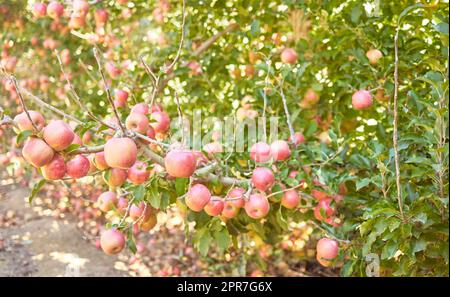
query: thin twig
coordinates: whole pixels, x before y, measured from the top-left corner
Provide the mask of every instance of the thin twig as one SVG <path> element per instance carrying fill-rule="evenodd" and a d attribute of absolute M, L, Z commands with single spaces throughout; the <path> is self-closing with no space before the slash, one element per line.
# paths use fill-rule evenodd
<path fill-rule="evenodd" d="M 171 71 L 175 65 L 178 61 L 180 57 L 182 48 L 184 43 L 185 33 L 185 28 L 184 30 L 185 25 L 186 13 L 185 0 L 182 0 L 182 17 L 181 32 L 181 36 L 179 45 L 177 53 L 173 61 L 172 62 L 165 70 L 166 73 Z"/>
<path fill-rule="evenodd" d="M 283 87 L 284 79 L 282 79 L 280 84 L 279 87 L 279 92 L 282 99 L 283 104 L 286 117 L 286 119 L 290 134 L 291 138 L 291 141 L 295 141 L 295 133 L 291 120 L 290 115 L 287 104 L 287 101 L 283 91 Z"/>
<path fill-rule="evenodd" d="M 81 99 L 74 88 L 67 74 L 64 69 L 59 53 L 56 49 L 55 51 L 60 67 L 61 71 L 64 76 L 67 83 L 76 102 L 82 110 L 83 110 L 95 121 L 111 129 L 115 129 L 116 128 L 103 121 L 97 117 L 83 104 L 82 105 Z"/>
<path fill-rule="evenodd" d="M 125 134 L 126 130 L 121 121 L 120 117 L 116 108 L 114 104 L 114 102 L 111 95 L 110 88 L 106 80 L 102 67 L 101 61 L 99 55 L 98 57 L 98 52 L 96 48 L 94 46 L 93 50 L 94 56 L 97 62 L 98 66 L 106 92 L 108 100 L 112 108 L 116 118 L 119 126 L 123 134 Z"/>
<path fill-rule="evenodd" d="M 394 116 L 393 125 L 393 144 L 395 165 L 396 175 L 397 197 L 400 214 L 403 221 L 404 219 L 403 209 L 402 202 L 402 193 L 400 175 L 399 153 L 398 150 L 398 91 L 399 87 L 398 76 L 398 45 L 399 25 L 397 27 L 394 39 L 394 99 L 394 108 L 393 112 Z"/>
<path fill-rule="evenodd" d="M 22 107 L 28 118 L 36 132 L 40 131 L 39 130 L 37 126 L 32 119 L 29 112 L 27 108 L 21 92 L 19 88 L 19 86 L 15 77 L 11 75 L 10 78 L 11 79 L 13 83 L 20 100 Z"/>
<path fill-rule="evenodd" d="M 178 113 L 179 119 L 179 123 L 181 130 L 182 133 L 181 134 L 182 139 L 181 140 L 182 146 L 186 145 L 185 144 L 184 131 L 184 127 L 183 116 L 181 106 L 179 100 L 178 94 L 176 91 L 174 95 L 176 101 Z"/>

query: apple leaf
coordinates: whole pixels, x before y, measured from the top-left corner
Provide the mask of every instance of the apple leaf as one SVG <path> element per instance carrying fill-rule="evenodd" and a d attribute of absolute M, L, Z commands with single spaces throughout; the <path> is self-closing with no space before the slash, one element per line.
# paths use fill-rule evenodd
<path fill-rule="evenodd" d="M 45 185 L 46 181 L 45 179 L 41 179 L 39 182 L 35 183 L 32 189 L 29 198 L 28 196 L 28 200 L 29 204 L 31 204 L 34 198 L 38 193 L 43 186 Z"/>
<path fill-rule="evenodd" d="M 31 135 L 33 134 L 33 131 L 29 130 L 25 130 L 23 131 L 22 131 L 17 135 L 16 140 L 16 144 L 18 145 L 24 141 Z"/>

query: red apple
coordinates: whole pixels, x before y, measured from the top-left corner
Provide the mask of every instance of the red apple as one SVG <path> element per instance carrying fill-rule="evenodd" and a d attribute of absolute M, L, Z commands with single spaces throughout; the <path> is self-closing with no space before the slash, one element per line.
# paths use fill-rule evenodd
<path fill-rule="evenodd" d="M 271 156 L 271 149 L 269 145 L 267 143 L 263 142 L 257 142 L 251 147 L 250 154 L 250 158 L 255 161 L 261 163 L 267 162 L 270 160 Z"/>
<path fill-rule="evenodd" d="M 24 111 L 14 117 L 14 120 L 17 124 L 20 131 L 24 131 L 27 130 L 34 131 L 34 128 L 32 124 L 29 120 L 27 115 Z M 29 114 L 34 124 L 35 124 L 39 131 L 43 129 L 45 125 L 45 120 L 41 113 L 38 112 L 33 110 L 28 110 Z"/>
<path fill-rule="evenodd" d="M 288 141 L 291 142 L 293 142 L 296 147 L 298 145 L 305 142 L 305 138 L 303 134 L 301 132 L 297 132 L 295 134 L 294 132 L 293 141 L 292 138 L 293 137 L 289 137 Z"/>
<path fill-rule="evenodd" d="M 257 167 L 253 172 L 251 180 L 256 189 L 258 189 L 262 191 L 265 191 L 271 188 L 275 180 L 273 172 L 269 169 L 264 167 Z"/>
<path fill-rule="evenodd" d="M 53 158 L 51 162 L 42 167 L 41 168 L 42 174 L 45 179 L 50 180 L 58 180 L 63 178 L 66 173 L 66 166 L 64 158 L 59 154 L 55 153 Z"/>
<path fill-rule="evenodd" d="M 326 267 L 330 266 L 332 264 L 332 260 L 334 259 L 338 256 L 339 248 L 337 241 L 327 238 L 323 238 L 318 241 L 318 242 L 316 246 L 316 258 L 320 264 Z"/>
<path fill-rule="evenodd" d="M 228 201 L 230 202 L 238 208 L 242 208 L 244 206 L 245 202 L 244 198 L 245 192 L 245 190 L 241 188 L 237 187 L 235 188 L 234 188 L 229 192 L 227 197 L 232 199 Z"/>
<path fill-rule="evenodd" d="M 75 157 L 70 160 L 66 163 L 67 171 L 67 173 L 70 177 L 75 178 L 81 178 L 87 175 L 89 171 L 90 165 L 88 158 L 82 155 L 76 155 Z"/>
<path fill-rule="evenodd" d="M 224 207 L 221 214 L 223 218 L 230 219 L 236 217 L 239 213 L 241 207 L 236 206 L 238 205 L 233 204 L 234 201 L 228 200 L 224 202 Z M 244 203 L 246 202 L 243 199 Z"/>
<path fill-rule="evenodd" d="M 289 190 L 284 192 L 281 201 L 281 205 L 289 209 L 293 209 L 293 208 L 297 207 L 300 201 L 300 197 L 297 192 L 298 191 L 293 190 Z"/>
<path fill-rule="evenodd" d="M 125 245 L 125 236 L 121 232 L 116 229 L 110 229 L 105 231 L 101 234 L 100 243 L 102 250 L 107 254 L 111 255 L 116 254 L 122 251 Z"/>
<path fill-rule="evenodd" d="M 377 49 L 371 49 L 367 51 L 366 56 L 371 64 L 373 65 L 377 64 L 378 60 L 383 57 L 383 55 L 381 51 Z"/>
<path fill-rule="evenodd" d="M 128 176 L 127 171 L 123 169 L 115 168 L 111 168 L 109 177 L 108 184 L 111 187 L 118 187 L 122 185 L 126 180 Z"/>
<path fill-rule="evenodd" d="M 57 151 L 61 151 L 67 148 L 72 142 L 75 136 L 74 132 L 72 130 L 68 124 L 61 120 L 56 120 L 51 122 L 43 129 L 43 137 L 47 144 Z"/>
<path fill-rule="evenodd" d="M 117 99 L 119 102 L 126 103 L 127 100 L 129 95 L 127 91 L 119 89 L 118 88 L 115 92 L 116 101 Z"/>
<path fill-rule="evenodd" d="M 154 129 L 156 133 L 164 133 L 169 129 L 170 125 L 170 118 L 167 113 L 163 111 L 157 112 L 159 111 L 151 113 L 151 118 L 152 122 L 151 124 Z"/>
<path fill-rule="evenodd" d="M 190 177 L 195 172 L 196 166 L 197 161 L 194 155 L 191 151 L 179 150 L 175 149 L 170 151 L 165 158 L 165 167 L 169 175 L 176 177 Z"/>
<path fill-rule="evenodd" d="M 106 162 L 110 167 L 115 168 L 127 169 L 131 167 L 136 162 L 137 152 L 137 147 L 135 143 L 132 139 L 124 137 L 116 137 L 108 140 L 105 145 L 104 150 L 104 154 Z"/>
<path fill-rule="evenodd" d="M 255 219 L 260 219 L 266 216 L 270 210 L 270 206 L 268 200 L 265 195 L 259 194 L 251 194 L 248 201 L 246 201 L 244 208 L 248 216 Z"/>
<path fill-rule="evenodd" d="M 96 24 L 102 26 L 107 22 L 108 18 L 108 13 L 106 9 L 100 8 L 101 9 L 97 9 L 94 14 L 94 17 Z"/>
<path fill-rule="evenodd" d="M 130 113 L 130 114 L 127 118 L 125 124 L 126 124 L 126 128 L 132 131 L 142 134 L 146 134 L 149 125 L 149 121 L 147 117 L 143 114 L 134 112 L 136 113 Z"/>
<path fill-rule="evenodd" d="M 372 105 L 373 99 L 372 101 L 372 96 L 370 92 L 366 90 L 360 90 L 355 92 L 352 96 L 352 104 L 354 108 L 354 109 L 359 110 L 365 109 L 370 107 Z"/>
<path fill-rule="evenodd" d="M 144 103 L 139 103 L 135 105 L 132 108 L 130 113 L 140 113 L 146 115 L 150 114 L 149 113 L 149 105 Z"/>
<path fill-rule="evenodd" d="M 81 13 L 79 14 L 84 14 L 84 15 L 88 13 L 90 4 L 85 0 L 74 0 L 73 3 L 73 8 L 74 12 Z"/>
<path fill-rule="evenodd" d="M 192 210 L 196 212 L 200 212 L 210 200 L 211 198 L 211 194 L 208 188 L 205 186 L 201 184 L 197 184 L 193 186 L 192 186 L 190 190 L 188 192 L 186 196 L 185 201 L 186 205 Z"/>
<path fill-rule="evenodd" d="M 277 140 L 272 143 L 270 147 L 271 154 L 275 161 L 281 161 L 285 160 L 289 158 L 291 153 L 290 150 L 289 146 L 287 142 L 283 140 Z"/>
<path fill-rule="evenodd" d="M 64 5 L 56 1 L 51 1 L 53 2 L 50 2 L 47 8 L 47 13 L 51 18 L 55 19 L 59 19 L 64 13 Z"/>
<path fill-rule="evenodd" d="M 40 167 L 44 166 L 48 164 L 52 161 L 54 155 L 54 151 L 42 139 L 35 137 L 29 137 L 25 143 L 22 150 L 22 154 L 25 160 L 31 164 L 36 167 Z"/>
<path fill-rule="evenodd" d="M 331 217 L 335 212 L 335 211 L 331 206 L 331 199 L 323 199 L 325 200 L 320 200 L 319 202 L 314 209 L 314 215 L 317 220 L 321 221 L 325 221 Z"/>
<path fill-rule="evenodd" d="M 38 2 L 34 4 L 33 9 L 33 14 L 37 17 L 42 17 L 46 16 L 47 6 L 45 3 L 42 3 Z"/>
<path fill-rule="evenodd" d="M 147 170 L 147 165 L 146 163 L 139 160 L 137 160 L 133 166 L 128 170 L 128 180 L 132 183 L 136 185 L 142 184 L 143 183 L 147 181 L 150 175 L 150 171 Z"/>
<path fill-rule="evenodd" d="M 223 210 L 224 208 L 224 204 L 223 200 L 219 197 L 217 196 L 213 196 L 206 206 L 204 208 L 205 211 L 208 215 L 213 216 L 219 216 Z"/>
<path fill-rule="evenodd" d="M 109 166 L 106 162 L 105 157 L 105 153 L 103 152 L 98 152 L 96 153 L 95 153 L 93 162 L 96 167 L 100 170 L 104 170 L 108 168 L 109 168 Z"/>
<path fill-rule="evenodd" d="M 295 50 L 291 48 L 287 48 L 283 50 L 281 54 L 281 60 L 283 63 L 290 64 L 295 64 L 298 58 L 298 56 Z"/>
<path fill-rule="evenodd" d="M 107 212 L 113 209 L 115 206 L 117 202 L 117 196 L 114 192 L 108 191 L 103 193 L 98 197 L 97 204 L 98 202 L 98 207 L 101 211 L 106 212 Z"/>
<path fill-rule="evenodd" d="M 139 227 L 141 231 L 147 232 L 154 228 L 156 226 L 157 222 L 157 218 L 156 214 L 150 213 L 147 218 L 146 216 L 139 224 Z"/>

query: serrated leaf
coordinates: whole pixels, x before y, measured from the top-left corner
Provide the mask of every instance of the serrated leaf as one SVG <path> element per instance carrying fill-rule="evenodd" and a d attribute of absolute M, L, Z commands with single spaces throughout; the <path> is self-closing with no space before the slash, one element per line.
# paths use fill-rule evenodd
<path fill-rule="evenodd" d="M 398 246 L 397 242 L 394 241 L 390 241 L 385 244 L 382 250 L 381 259 L 388 259 L 388 260 L 394 257 L 395 253 L 397 252 Z"/>
<path fill-rule="evenodd" d="M 150 188 L 148 192 L 148 201 L 151 205 L 153 207 L 157 209 L 160 208 L 160 203 L 161 201 L 160 196 L 157 191 L 153 188 Z"/>
<path fill-rule="evenodd" d="M 222 230 L 216 231 L 214 233 L 214 239 L 215 239 L 217 243 L 219 248 L 223 251 L 225 251 L 229 246 L 231 242 L 230 240 L 230 236 L 228 230 L 225 228 L 220 229 Z"/>

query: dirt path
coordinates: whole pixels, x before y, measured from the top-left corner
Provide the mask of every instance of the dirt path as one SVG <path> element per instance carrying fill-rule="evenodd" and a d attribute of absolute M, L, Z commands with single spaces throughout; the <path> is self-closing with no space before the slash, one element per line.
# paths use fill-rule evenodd
<path fill-rule="evenodd" d="M 116 269 L 122 267 L 118 257 L 106 255 L 84 239 L 82 234 L 76 226 L 76 221 L 69 216 L 62 220 L 55 220 L 52 216 L 39 216 L 37 212 L 42 210 L 37 206 L 30 206 L 25 199 L 29 193 L 29 189 L 19 188 L 10 191 L 0 197 L 0 224 L 3 220 L 3 225 L 0 225 L 0 276 L 106 276 L 127 276 L 127 272 Z"/>

